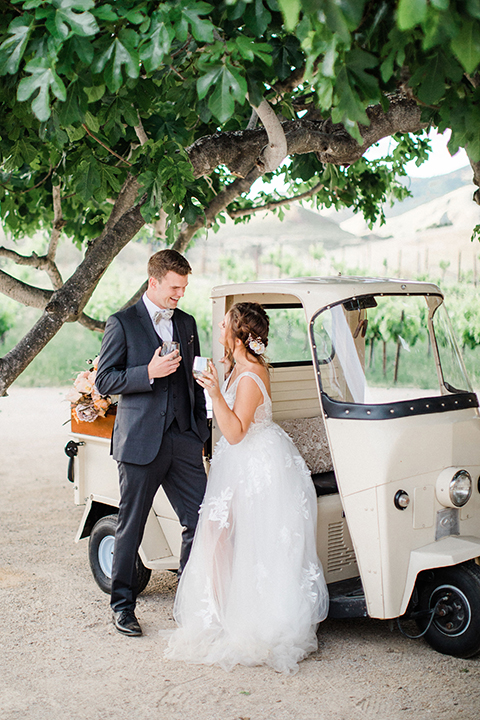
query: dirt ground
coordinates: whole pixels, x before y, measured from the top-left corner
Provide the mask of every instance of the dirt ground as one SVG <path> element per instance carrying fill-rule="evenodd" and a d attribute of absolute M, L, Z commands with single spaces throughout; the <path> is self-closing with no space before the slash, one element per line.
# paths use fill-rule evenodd
<path fill-rule="evenodd" d="M 230 674 L 216 667 L 188 665 L 163 659 L 164 640 L 157 631 L 173 627 L 172 608 L 177 580 L 172 573 L 153 573 L 149 586 L 138 602 L 138 616 L 145 632 L 142 638 L 125 638 L 113 630 L 106 596 L 95 585 L 88 566 L 87 541 L 73 542 L 83 509 L 73 504 L 73 489 L 66 479 L 67 459 L 62 449 L 68 440 L 68 406 L 63 400 L 63 389 L 12 389 L 0 404 L 0 720 L 138 720 L 348 720 L 379 718 L 383 720 L 477 720 L 480 714 L 480 659 L 460 660 L 434 653 L 423 641 L 408 640 L 386 622 L 373 620 L 327 621 L 320 626 L 318 652 L 303 662 L 297 675 L 288 678 L 267 668 L 235 668 Z"/>

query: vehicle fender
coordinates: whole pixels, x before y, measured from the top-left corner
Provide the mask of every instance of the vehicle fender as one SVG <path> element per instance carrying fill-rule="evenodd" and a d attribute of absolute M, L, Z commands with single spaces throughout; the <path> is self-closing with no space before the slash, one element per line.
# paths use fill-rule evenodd
<path fill-rule="evenodd" d="M 102 517 L 112 514 L 118 513 L 118 507 L 112 504 L 111 499 L 103 498 L 96 498 L 92 496 L 87 499 L 84 512 L 75 537 L 75 541 L 77 544 L 79 540 L 90 536 L 92 530 L 96 522 Z"/>
<path fill-rule="evenodd" d="M 447 536 L 435 542 L 412 551 L 410 557 L 404 594 L 399 615 L 403 615 L 407 609 L 415 584 L 417 576 L 421 571 L 456 565 L 480 556 L 480 538 L 469 536 L 460 537 L 456 536 Z"/>

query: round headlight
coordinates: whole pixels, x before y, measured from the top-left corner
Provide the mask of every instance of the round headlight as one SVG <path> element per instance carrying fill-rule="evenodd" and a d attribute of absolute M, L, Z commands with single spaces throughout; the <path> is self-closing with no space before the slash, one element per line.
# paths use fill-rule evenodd
<path fill-rule="evenodd" d="M 472 480 L 470 474 L 465 470 L 459 470 L 452 478 L 449 485 L 449 496 L 452 503 L 455 507 L 462 507 L 467 503 L 471 496 L 472 492 Z"/>

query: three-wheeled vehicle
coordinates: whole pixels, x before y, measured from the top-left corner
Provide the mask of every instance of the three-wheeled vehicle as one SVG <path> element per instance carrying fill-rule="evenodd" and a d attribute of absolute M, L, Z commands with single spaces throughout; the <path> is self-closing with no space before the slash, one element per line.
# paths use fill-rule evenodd
<path fill-rule="evenodd" d="M 318 498 L 317 547 L 330 592 L 330 617 L 366 617 L 397 620 L 401 630 L 406 619 L 414 619 L 420 635 L 438 652 L 469 658 L 480 651 L 480 420 L 477 397 L 472 389 L 445 310 L 443 294 L 435 284 L 405 280 L 338 276 L 321 278 L 314 277 L 224 285 L 213 289 L 213 358 L 220 375 L 223 349 L 218 342 L 218 324 L 233 303 L 248 300 L 262 303 L 270 317 L 269 355 L 274 418 L 292 437 L 311 471 Z M 109 439 L 75 433 L 67 454 L 78 455 L 71 472 L 77 504 L 86 504 L 76 540 L 89 536 L 89 555 L 94 578 L 105 592 L 109 591 L 118 497 L 117 466 L 109 455 Z M 148 518 L 137 564 L 139 585 L 144 590 L 152 570 L 174 570 L 178 565 L 181 527 L 164 493 L 160 488 Z M 212 420 L 212 447 L 220 432 Z"/>

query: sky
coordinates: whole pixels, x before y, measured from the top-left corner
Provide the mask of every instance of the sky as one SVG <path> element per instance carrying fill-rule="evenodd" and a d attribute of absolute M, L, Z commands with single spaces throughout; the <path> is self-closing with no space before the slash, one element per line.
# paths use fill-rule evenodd
<path fill-rule="evenodd" d="M 462 148 L 452 157 L 448 151 L 447 146 L 450 136 L 450 130 L 448 130 L 442 135 L 433 129 L 429 132 L 429 136 L 431 143 L 432 151 L 428 160 L 418 168 L 413 160 L 405 166 L 407 170 L 408 175 L 413 178 L 426 178 L 446 174 L 469 165 L 468 157 Z M 387 152 L 389 144 L 394 141 L 390 138 L 385 138 L 379 142 L 377 147 L 374 147 L 368 150 L 365 156 L 373 158 L 381 156 Z"/>

